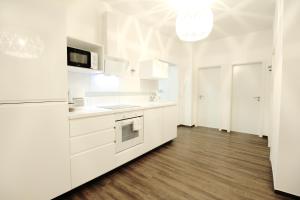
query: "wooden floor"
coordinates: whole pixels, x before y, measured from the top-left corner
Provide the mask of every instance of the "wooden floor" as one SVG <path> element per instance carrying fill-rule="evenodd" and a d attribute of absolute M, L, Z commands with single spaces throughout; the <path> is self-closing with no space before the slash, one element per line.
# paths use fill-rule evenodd
<path fill-rule="evenodd" d="M 119 168 L 84 185 L 58 198 L 60 200 L 136 200 L 150 199 L 181 200 L 207 200 L 214 199 L 218 200 L 222 199 L 229 200 L 241 199 L 245 200 L 252 199 L 258 200 L 279 199 L 288 199 L 273 192 L 271 169 L 269 159 L 269 150 L 267 147 L 267 140 L 256 136 L 236 133 L 221 133 L 215 130 L 203 128 L 179 128 L 177 139 Z"/>

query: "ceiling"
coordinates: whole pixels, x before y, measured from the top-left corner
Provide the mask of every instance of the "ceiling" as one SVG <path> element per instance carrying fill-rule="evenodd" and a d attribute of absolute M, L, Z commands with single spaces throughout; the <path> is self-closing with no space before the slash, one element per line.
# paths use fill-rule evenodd
<path fill-rule="evenodd" d="M 271 29 L 273 24 L 273 19 L 275 8 L 275 0 L 215 0 L 212 7 L 214 15 L 214 28 L 208 39 L 215 39 L 235 35 L 239 35 L 262 30 Z M 170 35 L 170 34 L 175 35 L 175 19 L 176 15 L 166 0 L 103 0 L 111 6 L 112 8 L 124 13 L 135 16 L 144 22 L 159 29 L 164 33 Z"/>

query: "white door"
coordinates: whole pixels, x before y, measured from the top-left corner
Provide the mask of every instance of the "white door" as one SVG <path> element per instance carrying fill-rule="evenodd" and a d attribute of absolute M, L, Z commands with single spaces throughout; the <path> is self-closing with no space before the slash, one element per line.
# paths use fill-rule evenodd
<path fill-rule="evenodd" d="M 165 79 L 159 80 L 159 88 L 160 96 L 161 100 L 170 101 L 174 101 L 176 102 L 178 98 L 178 70 L 177 66 L 169 66 L 168 75 L 168 79 Z"/>
<path fill-rule="evenodd" d="M 211 128 L 220 128 L 221 108 L 220 94 L 221 92 L 221 78 L 220 74 L 221 68 L 219 67 L 215 67 L 213 68 L 207 68 L 199 69 L 198 74 L 198 94 L 197 98 L 198 104 L 198 126 L 210 127 Z"/>
<path fill-rule="evenodd" d="M 256 134 L 260 135 L 261 126 L 262 122 L 261 111 L 261 106 L 263 86 L 263 82 L 262 77 L 263 77 L 262 64 L 248 64 L 250 65 L 233 66 L 233 74 L 232 107 L 232 111 L 231 130 L 244 133 Z"/>

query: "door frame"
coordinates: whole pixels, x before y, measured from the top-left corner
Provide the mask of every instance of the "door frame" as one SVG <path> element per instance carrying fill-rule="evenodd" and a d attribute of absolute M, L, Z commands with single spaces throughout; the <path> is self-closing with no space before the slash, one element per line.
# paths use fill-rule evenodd
<path fill-rule="evenodd" d="M 230 119 L 230 128 L 232 131 L 233 113 L 232 111 L 233 107 L 233 89 L 234 71 L 234 67 L 239 66 L 257 65 L 261 65 L 261 72 L 263 80 L 263 85 L 261 91 L 261 99 L 259 118 L 259 132 L 258 134 L 254 134 L 252 135 L 257 135 L 261 138 L 264 134 L 264 120 L 265 122 L 264 113 L 266 93 L 266 85 L 267 83 L 265 79 L 264 81 L 265 76 L 266 62 L 260 61 L 253 61 L 255 62 L 250 62 L 238 63 L 232 64 L 231 71 L 232 71 L 231 84 L 231 100 Z M 248 134 L 247 132 L 246 134 Z"/>
<path fill-rule="evenodd" d="M 197 67 L 196 80 L 196 98 L 195 96 L 196 100 L 196 120 L 195 124 L 197 128 L 198 127 L 200 126 L 199 119 L 199 114 L 198 112 L 200 107 L 198 99 L 199 95 L 199 77 L 200 79 L 199 75 L 199 71 L 201 70 L 208 69 L 217 69 L 219 68 L 221 73 L 222 67 L 222 65 L 213 65 L 211 66 L 207 66 Z M 220 129 L 221 126 L 219 125 L 218 129 Z M 220 122 L 221 124 L 221 120 L 220 118 Z M 222 112 L 222 111 L 223 110 L 219 111 Z"/>

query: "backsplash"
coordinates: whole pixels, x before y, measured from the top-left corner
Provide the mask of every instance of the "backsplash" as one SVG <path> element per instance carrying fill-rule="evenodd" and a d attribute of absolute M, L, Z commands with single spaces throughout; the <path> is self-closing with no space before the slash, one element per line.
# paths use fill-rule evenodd
<path fill-rule="evenodd" d="M 125 104 L 144 101 L 148 101 L 150 94 L 158 90 L 158 82 L 151 80 L 141 80 L 137 78 L 127 77 L 123 77 L 109 76 L 102 74 L 85 74 L 79 73 L 69 72 L 69 91 L 70 95 L 74 98 L 85 97 L 87 105 L 96 104 L 104 104 L 102 105 L 117 104 L 124 103 Z"/>

